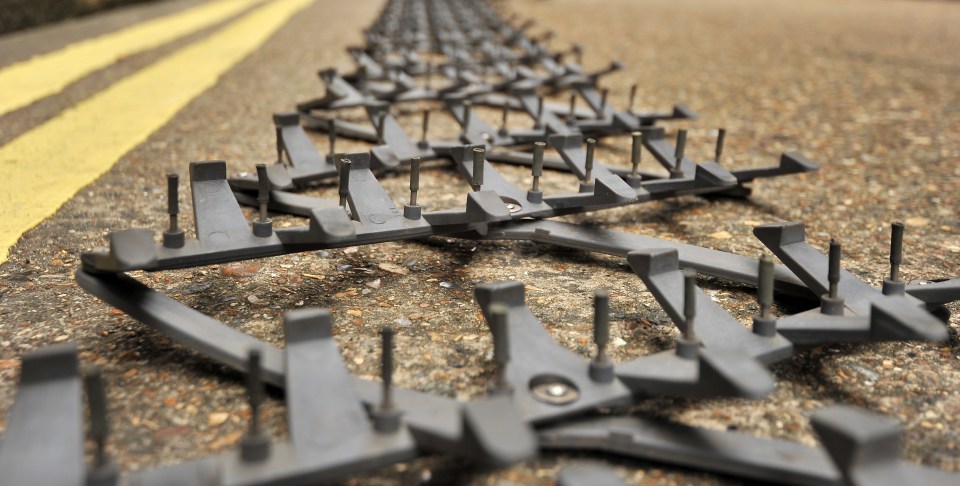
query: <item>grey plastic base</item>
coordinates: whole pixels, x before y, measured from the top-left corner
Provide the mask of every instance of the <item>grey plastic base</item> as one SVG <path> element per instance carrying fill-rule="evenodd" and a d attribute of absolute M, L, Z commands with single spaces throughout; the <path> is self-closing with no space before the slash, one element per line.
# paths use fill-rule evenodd
<path fill-rule="evenodd" d="M 252 224 L 254 236 L 262 238 L 270 238 L 273 234 L 272 219 L 268 219 L 264 221 L 255 220 Z"/>
<path fill-rule="evenodd" d="M 884 279 L 882 286 L 882 293 L 885 295 L 892 296 L 897 295 L 901 296 L 905 295 L 906 291 L 906 284 L 901 280 L 896 281 L 892 281 L 889 279 Z"/>
<path fill-rule="evenodd" d="M 172 232 L 168 230 L 163 232 L 163 246 L 167 248 L 177 249 L 183 247 L 185 243 L 185 234 L 183 230 L 179 230 Z"/>
<path fill-rule="evenodd" d="M 588 374 L 591 379 L 592 380 L 599 383 L 612 383 L 615 377 L 614 366 L 612 362 L 608 360 L 601 362 L 594 360 L 590 362 Z"/>
<path fill-rule="evenodd" d="M 115 461 L 108 459 L 106 464 L 90 469 L 86 478 L 86 486 L 115 486 L 120 484 L 120 471 Z"/>
<path fill-rule="evenodd" d="M 244 462 L 258 462 L 265 461 L 270 455 L 270 447 L 271 445 L 269 437 L 261 433 L 254 435 L 247 434 L 241 439 L 240 446 L 240 454 Z"/>
<path fill-rule="evenodd" d="M 393 433 L 400 429 L 403 414 L 401 410 L 395 409 L 387 410 L 377 409 L 371 412 L 371 417 L 375 430 L 380 433 Z"/>
<path fill-rule="evenodd" d="M 777 320 L 774 318 L 762 318 L 756 315 L 753 319 L 753 325 L 752 329 L 755 334 L 766 337 L 774 337 L 777 333 Z"/>
<path fill-rule="evenodd" d="M 832 316 L 840 316 L 844 315 L 844 298 L 833 298 L 826 294 L 821 295 L 821 304 L 820 309 L 822 314 Z"/>
<path fill-rule="evenodd" d="M 419 220 L 422 216 L 422 207 L 418 205 L 410 205 L 408 204 L 404 206 L 403 214 L 406 219 L 415 220 Z"/>
<path fill-rule="evenodd" d="M 694 360 L 698 358 L 701 345 L 699 341 L 686 340 L 681 338 L 676 341 L 676 355 L 681 358 L 689 360 Z"/>

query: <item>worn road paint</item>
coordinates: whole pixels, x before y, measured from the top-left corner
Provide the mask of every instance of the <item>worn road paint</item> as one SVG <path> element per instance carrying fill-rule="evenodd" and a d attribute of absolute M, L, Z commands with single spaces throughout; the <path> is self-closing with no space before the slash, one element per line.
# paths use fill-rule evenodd
<path fill-rule="evenodd" d="M 262 44 L 294 14 L 309 5 L 314 0 L 275 0 L 256 9 L 208 36 L 117 82 L 108 88 L 15 139 L 0 149 L 0 173 L 6 190 L 0 192 L 0 264 L 7 260 L 8 252 L 22 234 L 52 214 L 78 191 L 110 169 L 114 163 L 165 124 L 190 101 L 217 83 L 220 76 Z"/>
<path fill-rule="evenodd" d="M 61 49 L 25 60 L 0 69 L 0 115 L 28 105 L 40 99 L 57 93 L 70 84 L 97 70 L 115 63 L 118 59 L 151 49 L 223 21 L 263 0 L 219 0 L 155 19 L 143 22 L 131 27 L 68 45 Z"/>

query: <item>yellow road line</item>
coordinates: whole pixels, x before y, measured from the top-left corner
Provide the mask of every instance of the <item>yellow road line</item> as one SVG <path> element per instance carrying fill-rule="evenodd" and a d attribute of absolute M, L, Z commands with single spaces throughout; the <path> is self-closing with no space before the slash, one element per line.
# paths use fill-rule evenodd
<path fill-rule="evenodd" d="M 81 41 L 52 52 L 40 55 L 19 63 L 13 64 L 0 70 L 0 115 L 27 105 L 58 92 L 68 85 L 94 71 L 113 64 L 120 58 L 151 49 L 186 35 L 220 22 L 263 0 L 220 0 L 180 12 L 144 22 L 132 27 L 98 37 Z"/>
<path fill-rule="evenodd" d="M 22 234 L 51 215 L 80 189 L 102 175 L 123 155 L 147 139 L 149 135 L 165 124 L 190 101 L 215 84 L 221 75 L 259 46 L 295 13 L 310 4 L 314 0 L 276 0 L 256 9 L 206 38 L 188 46 L 125 78 L 103 91 L 17 138 L 0 149 L 0 177 L 5 188 L 0 193 L 0 263 L 6 262 L 9 249 Z"/>

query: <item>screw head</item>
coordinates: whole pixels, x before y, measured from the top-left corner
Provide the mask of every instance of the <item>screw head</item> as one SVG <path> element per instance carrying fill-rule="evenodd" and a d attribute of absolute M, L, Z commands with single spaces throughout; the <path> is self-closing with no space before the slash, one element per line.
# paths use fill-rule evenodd
<path fill-rule="evenodd" d="M 534 378 L 531 382 L 530 390 L 534 398 L 538 401 L 553 405 L 564 405 L 572 403 L 578 400 L 580 396 L 580 392 L 574 384 L 568 380 L 558 376 L 546 375 L 542 375 Z"/>

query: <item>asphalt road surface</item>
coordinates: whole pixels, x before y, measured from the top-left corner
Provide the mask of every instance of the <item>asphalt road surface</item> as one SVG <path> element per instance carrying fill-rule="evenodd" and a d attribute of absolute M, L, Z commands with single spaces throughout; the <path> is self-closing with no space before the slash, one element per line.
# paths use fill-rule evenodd
<path fill-rule="evenodd" d="M 960 276 L 960 6 L 957 2 L 862 0 L 729 0 L 516 0 L 504 6 L 556 32 L 554 47 L 582 43 L 588 69 L 623 60 L 627 67 L 607 80 L 613 102 L 624 103 L 631 83 L 640 82 L 639 106 L 664 109 L 683 101 L 701 115 L 689 126 L 688 157 L 711 158 L 716 127 L 727 127 L 726 167 L 774 165 L 782 151 L 796 150 L 822 165 L 818 173 L 758 181 L 749 202 L 689 197 L 578 216 L 567 219 L 759 257 L 763 247 L 750 233 L 755 224 L 782 221 L 804 221 L 809 242 L 822 249 L 833 236 L 844 242 L 844 267 L 877 286 L 886 273 L 890 221 L 907 222 L 904 279 L 917 280 Z M 24 188 L 10 183 L 13 163 L 29 163 L 33 174 L 59 189 L 41 198 L 56 203 L 41 224 L 14 229 L 8 261 L 0 266 L 0 417 L 5 417 L 16 388 L 21 353 L 53 342 L 76 341 L 84 363 L 102 366 L 108 386 L 113 431 L 109 447 L 124 470 L 138 470 L 227 450 L 242 436 L 248 414 L 241 376 L 173 342 L 81 291 L 72 281 L 82 251 L 105 245 L 107 232 L 141 226 L 159 231 L 165 222 L 165 173 L 186 171 L 189 161 L 223 159 L 234 174 L 276 157 L 271 114 L 323 93 L 315 72 L 324 67 L 353 68 L 344 47 L 362 43 L 362 29 L 376 17 L 381 2 L 318 0 L 278 21 L 276 31 L 215 73 L 211 87 L 187 86 L 168 115 L 148 106 L 133 112 L 87 101 L 109 97 L 125 81 L 220 34 L 262 6 L 254 5 L 216 18 L 169 42 L 120 56 L 52 94 L 0 115 L 0 154 L 50 154 L 13 162 L 0 156 L 0 175 L 9 182 L 0 199 L 4 220 L 26 213 Z M 611 288 L 613 357 L 620 361 L 672 346 L 676 331 L 642 283 L 618 259 L 525 243 L 481 243 L 436 238 L 135 276 L 199 310 L 269 342 L 282 344 L 282 312 L 307 305 L 331 308 L 346 365 L 357 375 L 376 376 L 379 326 L 398 322 L 398 385 L 464 399 L 480 395 L 491 375 L 491 341 L 472 298 L 475 284 L 496 280 L 524 280 L 529 304 L 559 342 L 586 356 L 590 351 L 592 290 Z M 652 400 L 637 407 L 637 413 L 701 426 L 817 444 L 807 419 L 814 409 L 836 403 L 853 404 L 899 419 L 905 432 L 903 456 L 913 462 L 960 472 L 960 306 L 953 303 L 949 342 L 839 345 L 808 349 L 774 367 L 779 389 L 764 400 Z M 207 4 L 194 0 L 174 0 L 110 12 L 0 38 L 0 73 L 16 63 L 91 38 Z M 432 457 L 346 480 L 347 484 L 388 484 L 431 477 L 434 484 L 550 484 L 558 466 L 599 456 L 548 455 L 498 472 Z M 618 472 L 638 484 L 738 484 L 738 479 L 617 458 Z M 421 204 L 438 208 L 450 203 L 449 193 L 465 189 L 442 163 L 424 170 Z M 746 324 L 756 308 L 750 289 L 703 279 L 712 297 Z M 286 436 L 282 394 L 273 391 L 264 413 L 273 438 Z M 150 117 L 143 130 L 122 140 L 102 135 L 104 128 Z M 80 178 L 71 164 L 94 151 L 108 155 Z M 97 108 L 67 133 L 50 129 L 78 110 Z M 607 141 L 598 151 L 625 160 L 629 139 Z M 393 197 L 404 199 L 405 174 L 383 181 Z M 142 95 L 160 106 L 168 99 L 161 90 Z M 182 197 L 182 225 L 191 226 L 189 201 Z M 436 120 L 438 136 L 454 130 L 451 120 Z M 400 117 L 415 131 L 419 118 L 412 113 Z M 408 269 L 403 275 L 383 269 L 386 262 Z M 777 309 L 796 313 L 798 305 L 785 300 Z M 504 172 L 519 181 L 527 176 L 521 168 Z M 336 188 L 320 187 L 317 193 L 333 195 Z M 9 149 L 25 137 L 32 145 Z M 58 178 L 78 183 L 60 188 Z"/>

